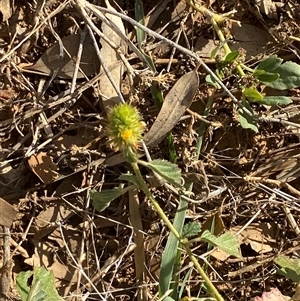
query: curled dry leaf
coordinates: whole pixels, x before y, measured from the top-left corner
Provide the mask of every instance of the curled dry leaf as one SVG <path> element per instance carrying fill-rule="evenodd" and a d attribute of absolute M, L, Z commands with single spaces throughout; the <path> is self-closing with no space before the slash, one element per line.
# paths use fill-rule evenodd
<path fill-rule="evenodd" d="M 199 84 L 199 80 L 197 70 L 194 70 L 182 76 L 175 84 L 169 92 L 166 97 L 164 101 L 161 109 L 154 123 L 147 134 L 145 135 L 144 140 L 147 146 L 154 146 L 164 139 L 164 138 L 173 128 L 185 112 L 190 105 L 196 93 Z"/>

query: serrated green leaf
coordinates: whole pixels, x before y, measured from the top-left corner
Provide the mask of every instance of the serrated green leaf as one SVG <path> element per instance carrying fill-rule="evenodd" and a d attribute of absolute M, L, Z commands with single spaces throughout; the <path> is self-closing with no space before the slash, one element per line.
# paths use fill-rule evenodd
<path fill-rule="evenodd" d="M 218 237 L 212 234 L 207 230 L 206 230 L 202 233 L 201 237 L 201 241 L 202 240 L 216 246 L 229 254 L 234 256 L 238 258 L 241 258 L 238 239 L 230 233 L 228 232 Z"/>
<path fill-rule="evenodd" d="M 261 74 L 255 74 L 256 72 L 254 74 L 254 75 L 256 78 L 262 82 L 266 83 L 267 82 L 271 82 L 275 81 L 279 78 L 279 74 L 277 73 L 275 73 L 265 72 Z"/>
<path fill-rule="evenodd" d="M 277 264 L 282 268 L 276 272 L 290 279 L 295 282 L 300 282 L 300 259 L 296 259 L 290 258 L 286 256 L 282 256 L 280 255 L 274 260 L 276 264 Z"/>
<path fill-rule="evenodd" d="M 259 64 L 256 68 L 256 69 L 265 70 L 267 72 L 271 72 L 273 71 L 280 66 L 283 60 L 275 55 L 271 55 L 271 56 L 259 63 Z"/>
<path fill-rule="evenodd" d="M 126 174 L 121 174 L 118 179 L 121 180 L 127 181 L 133 183 L 138 189 L 140 186 L 136 176 L 132 174 L 128 173 Z"/>
<path fill-rule="evenodd" d="M 233 51 L 227 54 L 225 58 L 225 61 L 229 63 L 233 62 L 240 54 L 238 50 L 234 51 Z"/>
<path fill-rule="evenodd" d="M 205 77 L 206 82 L 209 84 L 213 85 L 215 88 L 220 89 L 221 89 L 221 87 L 217 81 L 209 74 Z"/>
<path fill-rule="evenodd" d="M 170 183 L 177 186 L 181 187 L 181 172 L 177 165 L 171 163 L 167 161 L 157 159 L 159 160 L 154 160 L 150 162 L 138 161 L 138 163 L 147 167 L 165 179 Z"/>
<path fill-rule="evenodd" d="M 263 95 L 260 93 L 254 88 L 244 88 L 242 92 L 245 97 L 250 101 L 254 102 L 258 102 L 263 99 Z"/>
<path fill-rule="evenodd" d="M 21 296 L 22 301 L 64 301 L 58 294 L 55 285 L 55 279 L 52 271 L 47 271 L 44 267 L 39 267 L 33 271 L 22 272 L 18 275 L 17 280 L 17 288 Z M 33 274 L 33 278 L 31 287 L 28 286 L 28 280 Z"/>
<path fill-rule="evenodd" d="M 263 98 L 259 103 L 270 106 L 282 106 L 287 105 L 293 102 L 289 97 L 283 96 L 267 96 Z"/>
<path fill-rule="evenodd" d="M 95 190 L 94 189 L 90 191 L 90 197 L 93 203 L 94 208 L 100 212 L 107 208 L 113 200 L 122 195 L 128 191 L 128 189 L 123 189 L 123 185 L 118 186 L 120 187 L 115 187 L 112 189 L 107 190 L 103 190 L 99 192 Z"/>
<path fill-rule="evenodd" d="M 288 89 L 295 88 L 300 86 L 300 65 L 290 61 L 284 63 L 273 71 L 279 74 L 279 78 L 276 81 L 268 83 L 265 83 L 266 85 L 279 90 L 283 90 Z"/>
<path fill-rule="evenodd" d="M 254 113 L 251 107 L 247 102 L 243 102 L 243 106 L 249 111 L 253 114 L 251 116 L 241 108 L 240 107 L 238 111 L 239 115 L 239 120 L 242 127 L 246 129 L 250 129 L 257 133 L 258 131 L 258 127 L 257 118 L 255 118 Z"/>
<path fill-rule="evenodd" d="M 194 221 L 195 222 L 189 222 L 188 224 L 184 225 L 182 232 L 182 237 L 187 237 L 187 238 L 198 235 L 201 230 L 201 226 L 198 222 Z"/>

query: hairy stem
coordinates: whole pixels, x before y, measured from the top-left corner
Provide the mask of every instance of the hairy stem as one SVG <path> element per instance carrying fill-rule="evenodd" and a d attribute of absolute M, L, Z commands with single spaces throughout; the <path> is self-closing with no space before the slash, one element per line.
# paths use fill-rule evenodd
<path fill-rule="evenodd" d="M 158 203 L 153 196 L 143 178 L 141 173 L 137 162 L 132 162 L 131 165 L 139 183 L 140 187 L 144 192 L 155 208 L 157 212 L 163 221 L 176 238 L 182 245 L 185 250 L 193 263 L 196 269 L 206 283 L 210 291 L 218 301 L 224 301 L 223 297 L 220 294 L 207 275 L 198 262 L 197 258 L 193 254 L 189 246 L 189 242 L 185 238 L 183 241 L 178 232 L 166 215 Z"/>

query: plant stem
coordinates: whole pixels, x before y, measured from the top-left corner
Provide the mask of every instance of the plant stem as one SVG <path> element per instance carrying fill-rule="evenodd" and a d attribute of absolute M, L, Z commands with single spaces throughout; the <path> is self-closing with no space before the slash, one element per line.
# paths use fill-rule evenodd
<path fill-rule="evenodd" d="M 204 14 L 210 18 L 211 23 L 213 26 L 221 42 L 225 41 L 225 38 L 218 24 L 219 23 L 223 22 L 227 17 L 227 16 L 232 14 L 236 12 L 237 11 L 233 11 L 226 14 L 226 16 L 214 13 L 208 9 L 193 0 L 186 0 L 187 3 L 196 10 Z M 226 55 L 232 52 L 230 48 L 227 43 L 224 43 L 223 48 L 224 50 Z M 239 64 L 236 68 L 238 72 L 241 76 L 245 76 L 245 74 L 241 66 Z"/>
<path fill-rule="evenodd" d="M 136 162 L 132 162 L 134 163 L 131 163 L 133 169 L 141 188 L 149 199 L 159 215 L 170 230 L 175 236 L 179 241 L 180 239 L 180 235 L 168 218 L 160 206 L 152 195 L 142 176 L 139 168 L 137 163 Z"/>
<path fill-rule="evenodd" d="M 211 22 L 221 42 L 225 41 L 225 38 L 218 24 L 214 18 L 212 16 L 211 21 Z M 223 48 L 225 52 L 226 55 L 232 52 L 230 48 L 227 43 L 224 43 Z M 237 65 L 236 69 L 241 76 L 245 76 L 245 74 L 241 66 L 239 65 Z"/>
<path fill-rule="evenodd" d="M 185 243 L 182 243 L 183 248 L 184 248 L 192 262 L 193 262 L 194 266 L 201 276 L 206 283 L 209 289 L 214 296 L 218 301 L 224 301 L 224 300 L 222 296 L 218 291 L 205 272 L 200 265 L 197 259 L 193 254 L 189 246 L 189 242 Z"/>
<path fill-rule="evenodd" d="M 142 176 L 137 162 L 131 163 L 134 172 L 140 185 L 140 187 L 144 192 L 155 208 L 157 212 L 163 221 L 176 238 L 182 245 L 185 250 L 193 263 L 196 269 L 206 283 L 209 289 L 218 301 L 224 301 L 223 297 L 220 294 L 207 275 L 198 262 L 196 257 L 193 254 L 189 246 L 189 242 L 181 239 L 180 235 L 176 229 L 170 221 L 158 203 L 153 196 L 144 180 Z"/>

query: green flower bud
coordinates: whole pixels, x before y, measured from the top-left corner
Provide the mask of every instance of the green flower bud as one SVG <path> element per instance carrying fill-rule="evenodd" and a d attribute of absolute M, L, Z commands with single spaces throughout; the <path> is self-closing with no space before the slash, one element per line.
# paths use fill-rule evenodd
<path fill-rule="evenodd" d="M 122 150 L 126 152 L 129 150 L 137 150 L 138 144 L 142 139 L 143 130 L 145 126 L 137 109 L 126 103 L 122 103 L 112 108 L 108 115 L 108 123 L 107 134 L 111 145 L 113 149 L 117 151 Z"/>

